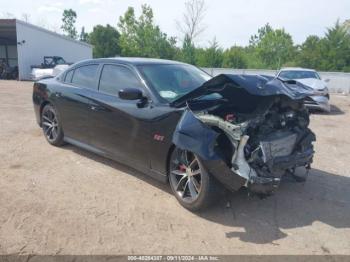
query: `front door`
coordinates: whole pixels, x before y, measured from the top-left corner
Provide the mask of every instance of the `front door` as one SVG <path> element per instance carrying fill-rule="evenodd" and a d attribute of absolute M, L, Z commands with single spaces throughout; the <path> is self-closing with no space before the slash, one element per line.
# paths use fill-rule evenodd
<path fill-rule="evenodd" d="M 142 167 L 149 167 L 149 163 L 150 159 L 149 154 L 150 122 L 141 115 L 148 115 L 151 109 L 150 106 L 138 107 L 138 100 L 123 100 L 119 98 L 118 93 L 121 89 L 130 88 L 139 88 L 145 92 L 138 76 L 128 67 L 120 65 L 105 64 L 102 69 L 99 84 L 99 91 L 95 94 L 91 100 L 91 107 L 92 109 L 90 114 L 93 125 L 91 138 L 93 146 L 107 153 L 117 160 L 122 162 L 125 161 L 132 165 L 136 165 Z"/>

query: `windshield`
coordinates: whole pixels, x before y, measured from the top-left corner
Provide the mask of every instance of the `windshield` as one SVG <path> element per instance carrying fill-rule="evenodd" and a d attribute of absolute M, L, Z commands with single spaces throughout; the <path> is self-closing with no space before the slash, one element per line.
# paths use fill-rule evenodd
<path fill-rule="evenodd" d="M 137 66 L 140 72 L 146 80 L 160 96 L 169 102 L 175 101 L 175 100 L 201 86 L 205 82 L 209 80 L 211 76 L 197 68 L 193 66 L 184 64 L 170 64 L 166 65 L 160 64 L 151 64 L 147 65 Z"/>
<path fill-rule="evenodd" d="M 64 58 L 60 58 L 56 60 L 56 64 L 61 65 L 63 65 L 67 62 L 62 59 Z"/>
<path fill-rule="evenodd" d="M 293 70 L 290 71 L 284 70 L 279 73 L 279 77 L 285 79 L 291 80 L 298 79 L 305 79 L 309 78 L 320 79 L 319 75 L 316 72 L 312 71 Z"/>
<path fill-rule="evenodd" d="M 62 64 L 66 64 L 65 60 L 63 58 L 59 58 L 56 60 L 56 64 L 61 65 Z"/>

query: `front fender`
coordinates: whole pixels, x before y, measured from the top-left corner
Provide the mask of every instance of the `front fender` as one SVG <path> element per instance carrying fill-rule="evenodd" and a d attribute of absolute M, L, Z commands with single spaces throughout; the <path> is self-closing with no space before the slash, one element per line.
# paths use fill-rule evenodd
<path fill-rule="evenodd" d="M 200 121 L 190 110 L 186 110 L 180 120 L 173 135 L 173 141 L 174 145 L 183 150 L 187 150 L 197 155 L 207 171 L 212 175 L 226 187 L 233 191 L 237 190 L 243 186 L 246 182 L 246 179 L 233 172 L 219 154 L 215 151 L 216 141 L 219 135 L 219 133 L 215 131 L 205 124 Z"/>
<path fill-rule="evenodd" d="M 173 135 L 173 142 L 177 147 L 181 149 L 190 151 L 194 153 L 204 160 L 215 160 L 219 159 L 218 155 L 215 153 L 214 149 L 216 140 L 219 134 L 207 126 L 194 116 L 194 115 L 190 110 L 186 110 L 182 116 L 177 126 Z"/>

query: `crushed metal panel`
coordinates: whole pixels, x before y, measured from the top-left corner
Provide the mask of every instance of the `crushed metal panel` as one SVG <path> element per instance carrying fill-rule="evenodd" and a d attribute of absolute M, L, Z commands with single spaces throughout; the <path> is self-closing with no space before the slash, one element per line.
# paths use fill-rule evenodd
<path fill-rule="evenodd" d="M 219 156 L 214 152 L 214 148 L 216 140 L 219 134 L 207 126 L 197 119 L 191 111 L 186 110 L 183 115 L 179 122 L 173 135 L 173 143 L 178 147 L 184 150 L 190 151 L 196 154 L 205 160 L 214 160 L 219 159 Z"/>
<path fill-rule="evenodd" d="M 193 152 L 203 161 L 203 166 L 226 187 L 234 191 L 245 186 L 255 193 L 266 194 L 272 193 L 278 186 L 282 177 L 285 173 L 298 167 L 309 168 L 314 154 L 312 143 L 316 137 L 308 128 L 309 122 L 308 112 L 303 105 L 303 99 L 309 95 L 310 88 L 294 81 L 285 82 L 278 79 L 273 79 L 256 76 L 244 76 L 222 75 L 208 81 L 202 86 L 177 101 L 172 105 L 177 106 L 186 102 L 187 107 L 174 133 L 173 142 L 179 148 Z M 195 99 L 211 93 L 219 93 L 222 98 L 216 103 L 208 103 L 208 107 L 200 108 L 196 107 L 201 100 Z M 221 136 L 226 137 L 227 141 L 232 148 L 225 148 L 225 143 L 218 141 Z M 227 120 L 224 114 L 238 114 L 238 119 Z"/>

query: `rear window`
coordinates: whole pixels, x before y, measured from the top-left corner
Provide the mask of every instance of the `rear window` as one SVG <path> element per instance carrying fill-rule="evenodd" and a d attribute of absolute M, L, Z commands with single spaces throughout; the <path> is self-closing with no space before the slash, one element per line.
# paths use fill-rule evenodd
<path fill-rule="evenodd" d="M 96 64 L 92 65 L 82 66 L 76 69 L 75 70 L 73 77 L 71 82 L 81 87 L 92 89 L 97 89 L 96 81 L 98 65 L 94 65 Z"/>

